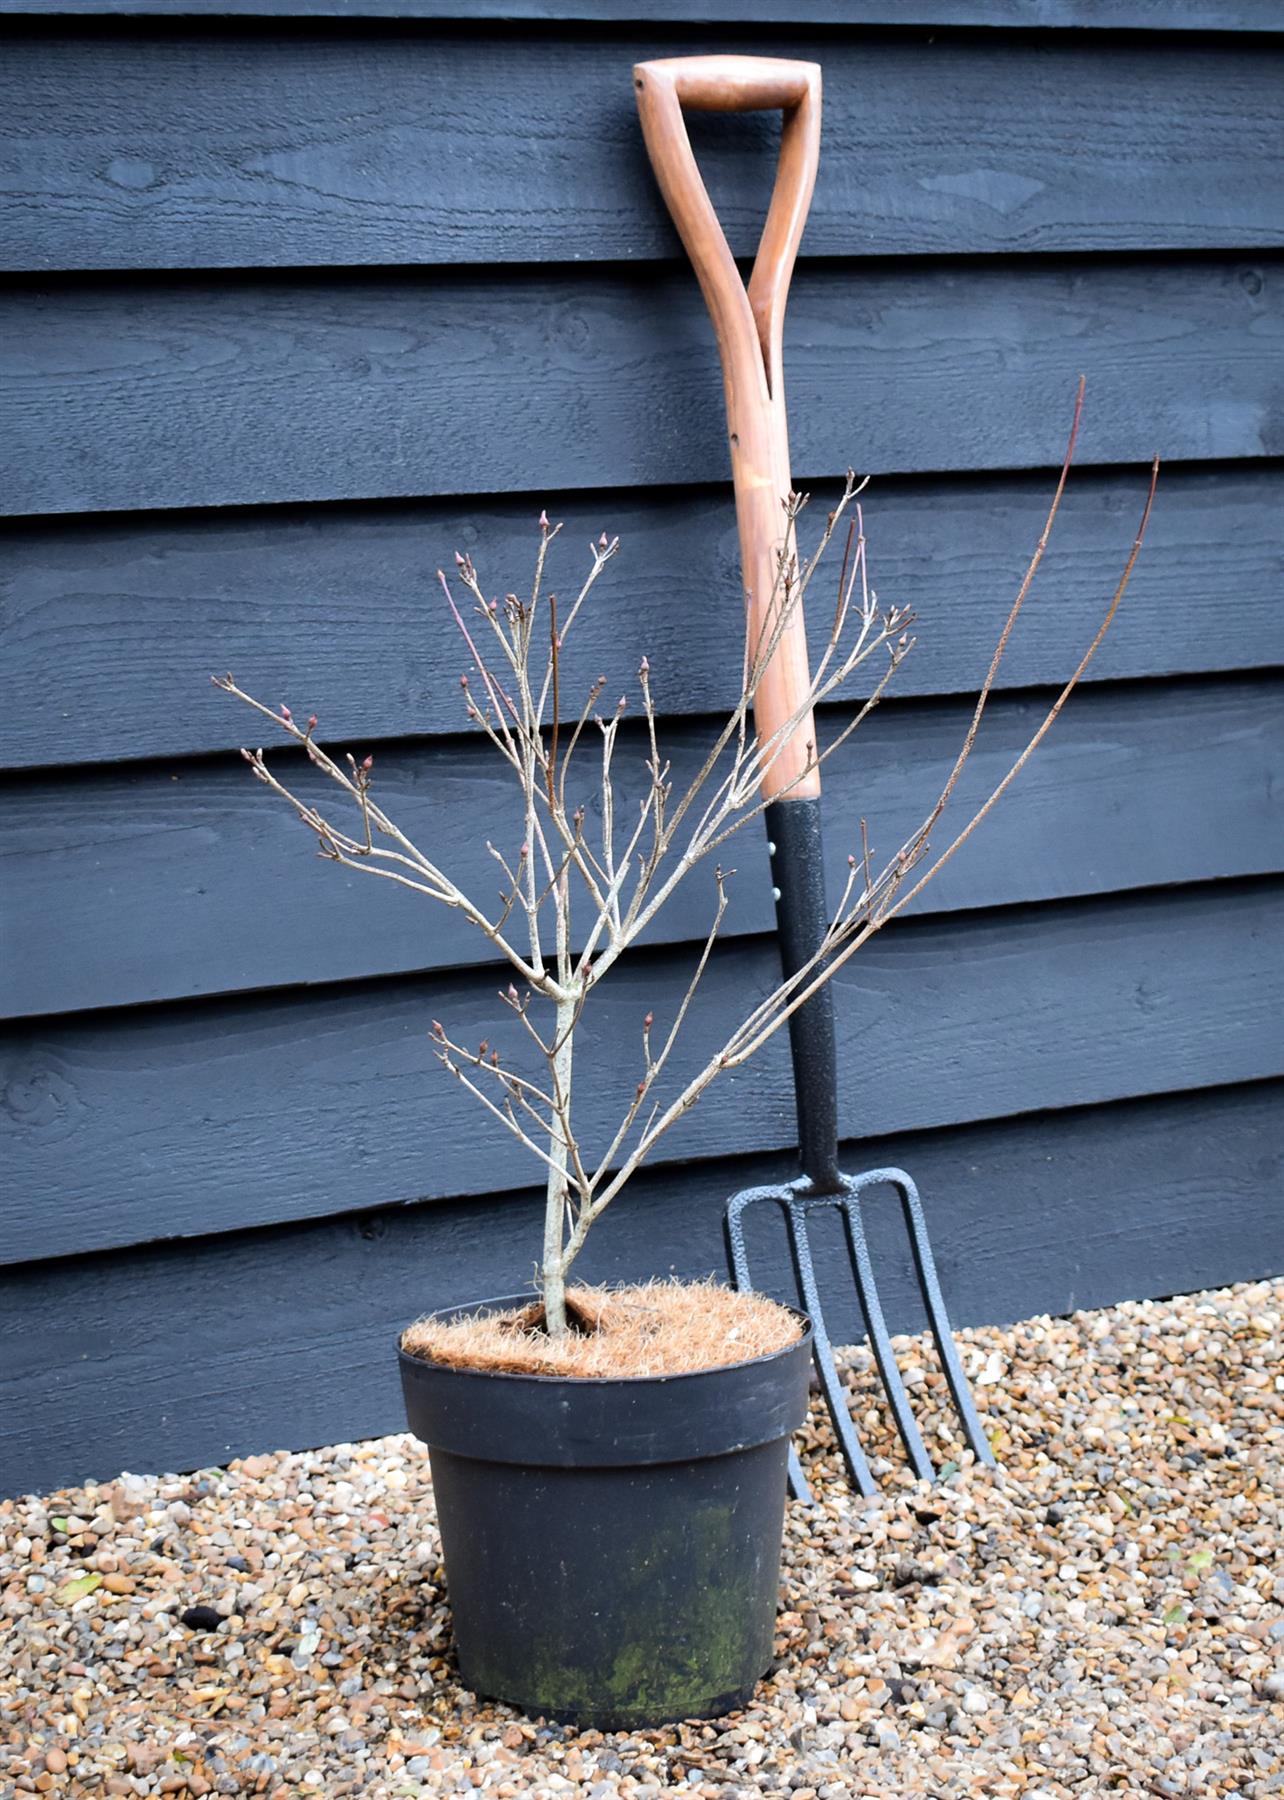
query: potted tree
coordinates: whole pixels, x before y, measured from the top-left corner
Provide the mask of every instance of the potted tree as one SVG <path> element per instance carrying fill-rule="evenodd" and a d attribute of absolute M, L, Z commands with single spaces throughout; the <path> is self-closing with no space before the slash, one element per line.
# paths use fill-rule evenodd
<path fill-rule="evenodd" d="M 324 748 L 316 721 L 254 699 L 228 675 L 213 678 L 304 752 L 287 767 L 244 749 L 252 774 L 297 813 L 325 858 L 462 913 L 508 972 L 489 1039 L 468 1045 L 444 1021 L 425 1021 L 443 1069 L 539 1166 L 547 1195 L 535 1291 L 434 1313 L 405 1331 L 398 1352 L 410 1426 L 429 1446 L 461 1672 L 471 1688 L 533 1712 L 595 1726 L 630 1727 L 727 1711 L 746 1700 L 771 1659 L 789 1439 L 806 1412 L 810 1344 L 807 1320 L 761 1296 L 675 1283 L 603 1291 L 575 1287 L 571 1275 L 589 1234 L 664 1138 L 714 1084 L 744 1066 L 882 926 L 906 908 L 986 816 L 1050 727 L 1104 637 L 1132 572 L 1151 500 L 1113 600 L 1083 657 L 1019 756 L 982 804 L 938 848 L 933 841 L 970 753 L 1010 635 L 1043 555 L 1073 454 L 1074 430 L 1045 528 L 1006 620 L 953 769 L 909 838 L 876 866 L 863 827 L 854 835 L 845 886 L 816 951 L 752 1005 L 716 1048 L 676 1075 L 675 1049 L 700 1011 L 700 987 L 735 888 L 727 860 L 737 834 L 797 784 L 813 783 L 822 764 L 868 718 L 912 646 L 907 610 L 881 606 L 869 579 L 859 483 L 851 474 L 809 553 L 798 542 L 804 496 L 784 498 L 771 593 L 743 655 L 740 695 L 690 778 L 678 782 L 662 747 L 655 676 L 644 657 L 633 694 L 606 704 L 604 677 L 568 706 L 564 651 L 619 544 L 603 534 L 571 599 L 559 599 L 548 581 L 557 529 L 540 515 L 533 581 L 523 595 L 493 592 L 467 555 L 437 577 L 462 649 L 462 710 L 515 787 L 523 821 L 518 843 L 487 843 L 500 880 L 497 900 L 470 894 L 378 804 L 372 758 Z M 577 1051 L 604 985 L 685 883 L 706 883 L 710 924 L 682 997 L 661 1017 L 649 1010 L 616 1054 L 628 1077 L 614 1128 L 590 1142 L 576 1106 Z M 765 724 L 759 696 L 836 536 L 843 547 L 829 633 L 789 708 Z M 860 703 L 822 748 L 810 719 L 872 666 Z M 622 800 L 621 771 L 630 758 L 639 779 L 632 802 Z"/>

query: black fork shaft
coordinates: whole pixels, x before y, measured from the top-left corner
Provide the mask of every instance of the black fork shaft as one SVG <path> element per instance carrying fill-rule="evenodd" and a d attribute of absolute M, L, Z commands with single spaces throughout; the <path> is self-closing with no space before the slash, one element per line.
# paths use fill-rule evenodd
<path fill-rule="evenodd" d="M 768 805 L 765 813 L 774 886 L 781 966 L 787 980 L 817 958 L 830 925 L 825 889 L 820 798 L 788 797 Z M 789 1030 L 802 1170 L 818 1193 L 834 1193 L 842 1186 L 838 1160 L 837 1065 L 832 989 L 826 984 L 790 1017 Z"/>

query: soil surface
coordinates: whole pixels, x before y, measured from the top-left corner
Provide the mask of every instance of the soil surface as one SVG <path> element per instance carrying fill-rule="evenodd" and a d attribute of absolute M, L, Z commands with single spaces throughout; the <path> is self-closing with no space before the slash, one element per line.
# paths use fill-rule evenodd
<path fill-rule="evenodd" d="M 776 1666 L 750 1710 L 721 1721 L 636 1734 L 571 1733 L 478 1701 L 456 1683 L 425 1452 L 409 1437 L 248 1459 L 190 1476 L 136 1477 L 0 1504 L 0 1793 L 379 1796 L 474 1793 L 508 1797 L 700 1795 L 707 1800 L 771 1793 L 809 1800 L 915 1795 L 1263 1797 L 1284 1792 L 1284 1281 L 959 1334 L 1003 1470 L 978 1470 L 956 1449 L 936 1364 L 918 1339 L 902 1343 L 913 1395 L 948 1474 L 934 1489 L 912 1481 L 893 1445 L 866 1352 L 846 1358 L 853 1408 L 885 1490 L 872 1504 L 852 1497 L 819 1418 L 801 1442 L 818 1505 L 789 1507 Z"/>
<path fill-rule="evenodd" d="M 802 1331 L 795 1315 L 766 1296 L 710 1282 L 656 1281 L 614 1288 L 575 1286 L 566 1291 L 569 1332 L 555 1341 L 544 1327 L 544 1305 L 535 1301 L 515 1311 L 441 1319 L 430 1315 L 408 1327 L 400 1342 L 407 1353 L 447 1366 L 491 1372 L 593 1379 L 623 1379 L 696 1373 L 772 1354 L 798 1341 Z"/>

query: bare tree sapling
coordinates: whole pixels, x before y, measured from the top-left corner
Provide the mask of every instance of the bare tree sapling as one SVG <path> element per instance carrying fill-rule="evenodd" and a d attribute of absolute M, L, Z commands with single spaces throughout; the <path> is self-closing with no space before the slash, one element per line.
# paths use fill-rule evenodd
<path fill-rule="evenodd" d="M 734 836 L 763 812 L 762 779 L 813 711 L 849 691 L 858 672 L 873 666 L 864 697 L 824 746 L 807 741 L 804 775 L 833 755 L 873 712 L 912 646 L 909 611 L 880 605 L 869 575 L 860 481 L 851 473 L 810 555 L 798 546 L 805 495 L 783 498 L 778 575 L 762 631 L 745 649 L 740 693 L 688 782 L 678 783 L 661 747 L 653 673 L 645 656 L 636 674 L 645 788 L 641 802 L 620 806 L 616 765 L 627 700 L 603 708 L 605 675 L 569 710 L 563 690 L 564 649 L 619 545 L 605 534 L 591 545 L 588 570 L 570 603 L 560 602 L 547 584 L 547 555 L 560 529 L 541 515 L 533 581 L 527 594 L 491 597 L 471 557 L 456 554 L 454 582 L 438 570 L 445 606 L 461 639 L 467 666 L 460 678 L 464 714 L 494 750 L 520 794 L 522 834 L 517 846 L 486 845 L 501 879 L 498 900 L 485 902 L 464 890 L 431 852 L 414 843 L 373 798 L 373 758 L 334 754 L 317 739 L 318 722 L 254 700 L 229 674 L 212 679 L 296 742 L 349 806 L 346 826 L 305 796 L 257 748 L 242 751 L 257 779 L 292 806 L 326 859 L 400 885 L 462 914 L 509 966 L 510 978 L 499 997 L 526 1039 L 535 1074 L 487 1042 L 470 1048 L 438 1020 L 430 1029 L 441 1064 L 544 1168 L 546 1200 L 539 1278 L 545 1328 L 555 1339 L 567 1333 L 567 1278 L 589 1232 L 664 1136 L 724 1073 L 742 1067 L 872 936 L 913 901 L 986 817 L 1045 736 L 1102 642 L 1127 587 L 1148 522 L 1159 465 L 1154 465 L 1139 529 L 1114 594 L 1082 658 L 1001 780 L 938 849 L 934 840 L 972 750 L 1006 648 L 1040 565 L 1063 497 L 1082 410 L 1081 382 L 1067 452 L 1041 535 L 1008 612 L 956 758 L 920 822 L 890 858 L 875 862 L 865 821 L 860 819 L 828 933 L 814 958 L 747 1010 L 728 1036 L 679 1084 L 665 1082 L 730 901 L 727 852 Z M 684 883 L 701 869 L 712 882 L 712 920 L 674 1015 L 661 1025 L 649 1010 L 639 1022 L 637 1081 L 613 1128 L 591 1148 L 577 1127 L 573 1099 L 577 1034 L 595 992 Z M 842 543 L 829 627 L 803 700 L 784 726 L 767 736 L 753 733 L 754 698 L 786 626 L 809 592 L 835 539 Z"/>

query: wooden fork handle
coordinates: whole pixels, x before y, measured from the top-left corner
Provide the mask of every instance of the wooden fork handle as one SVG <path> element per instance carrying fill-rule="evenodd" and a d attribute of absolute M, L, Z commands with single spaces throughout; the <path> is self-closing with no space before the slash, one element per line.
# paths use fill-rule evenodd
<path fill-rule="evenodd" d="M 669 80 L 681 105 L 696 110 L 729 111 L 769 110 L 795 107 L 811 93 L 819 96 L 819 65 L 794 60 L 728 55 L 706 55 L 671 59 L 640 65 L 638 71 L 658 80 Z"/>
<path fill-rule="evenodd" d="M 810 683 L 805 627 L 800 602 L 779 630 L 779 558 L 788 533 L 784 504 L 792 489 L 782 363 L 783 320 L 788 290 L 815 182 L 819 153 L 821 78 L 819 65 L 771 58 L 700 56 L 638 64 L 633 75 L 643 135 L 659 186 L 697 275 L 715 330 L 722 364 L 751 658 L 774 641 L 775 647 L 755 694 L 755 724 L 759 745 L 772 744 L 763 783 L 765 797 L 814 797 L 820 792 L 819 771 L 809 767 L 815 743 L 815 725 L 806 704 Z M 783 109 L 784 119 L 776 180 L 753 270 L 746 290 L 695 161 L 683 117 L 683 105 L 699 110 L 732 111 Z"/>

